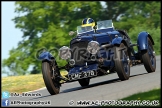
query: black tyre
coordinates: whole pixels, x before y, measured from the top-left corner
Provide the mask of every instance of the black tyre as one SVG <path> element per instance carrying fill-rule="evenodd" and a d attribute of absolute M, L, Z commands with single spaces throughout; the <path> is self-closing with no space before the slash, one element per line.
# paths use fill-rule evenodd
<path fill-rule="evenodd" d="M 118 75 L 119 79 L 123 81 L 124 80 L 128 80 L 130 76 L 130 65 L 127 59 L 129 58 L 127 48 L 128 47 L 123 44 L 125 43 L 121 43 L 118 48 L 117 46 L 115 49 L 115 61 L 114 59 L 115 63 L 115 69 Z"/>
<path fill-rule="evenodd" d="M 156 68 L 156 57 L 154 51 L 154 49 L 152 43 L 149 38 L 147 38 L 148 40 L 148 49 L 146 50 L 141 51 L 142 55 L 142 59 L 144 66 L 148 73 L 155 72 Z"/>
<path fill-rule="evenodd" d="M 54 76 L 53 78 L 52 71 L 52 67 L 50 67 L 50 63 L 48 61 L 44 61 L 43 63 L 42 61 L 42 70 L 44 82 L 46 86 L 47 89 L 51 95 L 53 95 L 58 94 L 60 90 L 60 86 L 58 80 L 57 82 Z"/>
<path fill-rule="evenodd" d="M 79 83 L 82 87 L 87 86 L 89 85 L 90 79 L 88 78 L 84 78 L 86 79 L 79 79 L 78 81 Z"/>

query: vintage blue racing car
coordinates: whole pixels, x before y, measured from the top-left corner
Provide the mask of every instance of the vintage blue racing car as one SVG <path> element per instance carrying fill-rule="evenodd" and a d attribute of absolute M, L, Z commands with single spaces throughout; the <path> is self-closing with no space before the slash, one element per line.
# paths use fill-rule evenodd
<path fill-rule="evenodd" d="M 70 32 L 70 34 L 74 34 L 75 36 L 70 42 L 70 46 L 64 46 L 59 49 L 59 54 L 60 58 L 66 60 L 67 64 L 61 67 L 58 67 L 57 62 L 50 52 L 44 51 L 39 55 L 39 59 L 42 60 L 42 70 L 44 82 L 48 91 L 52 95 L 58 94 L 62 83 L 59 81 L 64 80 L 66 83 L 74 81 L 78 81 L 81 86 L 88 86 L 91 78 L 99 76 L 108 75 L 108 74 L 116 72 L 120 80 L 128 80 L 130 76 L 130 67 L 139 64 L 144 64 L 145 69 L 148 73 L 155 72 L 156 66 L 156 58 L 154 48 L 153 49 L 154 42 L 151 36 L 147 31 L 143 31 L 138 34 L 136 45 L 132 43 L 129 36 L 126 31 L 122 30 L 116 30 L 113 25 L 112 20 L 105 20 L 103 21 L 98 21 L 96 27 L 88 26 L 78 26 L 76 32 Z M 66 69 L 68 73 L 65 77 L 61 76 L 60 71 L 62 69 Z M 138 51 L 133 50 L 135 45 L 137 47 Z"/>

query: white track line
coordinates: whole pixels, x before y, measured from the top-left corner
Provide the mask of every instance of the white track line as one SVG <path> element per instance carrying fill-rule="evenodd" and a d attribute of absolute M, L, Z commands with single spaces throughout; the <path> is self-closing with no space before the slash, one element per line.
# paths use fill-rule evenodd
<path fill-rule="evenodd" d="M 24 93 L 34 92 L 45 89 L 47 88 L 45 87 L 41 88 L 36 90 L 25 92 Z"/>
<path fill-rule="evenodd" d="M 45 89 L 47 88 L 45 87 L 38 89 L 26 92 L 22 92 L 25 93 L 34 92 Z M 67 86 L 75 83 L 78 83 L 77 80 L 76 82 L 66 83 L 61 84 Z"/>

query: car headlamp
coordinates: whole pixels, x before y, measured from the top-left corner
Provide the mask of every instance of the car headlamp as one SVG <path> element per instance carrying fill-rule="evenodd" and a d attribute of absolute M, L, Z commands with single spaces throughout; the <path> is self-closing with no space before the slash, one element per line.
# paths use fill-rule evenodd
<path fill-rule="evenodd" d="M 87 47 L 87 51 L 92 54 L 96 54 L 100 48 L 99 43 L 96 41 L 92 41 L 90 42 L 89 42 Z"/>
<path fill-rule="evenodd" d="M 65 46 L 64 46 L 60 48 L 59 51 L 59 56 L 63 59 L 67 60 L 67 59 L 71 58 L 71 52 L 69 47 Z"/>

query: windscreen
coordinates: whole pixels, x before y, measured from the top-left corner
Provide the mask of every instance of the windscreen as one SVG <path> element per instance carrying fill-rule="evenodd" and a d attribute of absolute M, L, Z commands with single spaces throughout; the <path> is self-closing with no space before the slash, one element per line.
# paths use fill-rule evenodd
<path fill-rule="evenodd" d="M 93 27 L 91 26 L 81 27 L 83 26 L 77 26 L 77 34 L 79 34 L 90 31 L 93 31 Z"/>
<path fill-rule="evenodd" d="M 112 20 L 106 20 L 102 21 L 98 21 L 97 24 L 97 29 L 101 29 L 112 28 L 113 26 Z"/>

